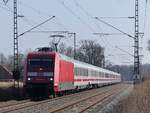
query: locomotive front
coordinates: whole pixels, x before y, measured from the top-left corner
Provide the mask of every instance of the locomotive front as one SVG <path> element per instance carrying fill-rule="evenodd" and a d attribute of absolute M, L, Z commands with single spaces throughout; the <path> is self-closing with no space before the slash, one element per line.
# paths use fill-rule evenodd
<path fill-rule="evenodd" d="M 52 94 L 54 91 L 53 87 L 54 81 L 54 69 L 55 55 L 53 54 L 46 53 L 40 52 L 36 52 L 34 53 L 29 53 L 27 57 L 26 64 L 25 81 L 25 87 L 26 91 L 29 95 L 30 96 L 48 96 L 50 92 Z"/>

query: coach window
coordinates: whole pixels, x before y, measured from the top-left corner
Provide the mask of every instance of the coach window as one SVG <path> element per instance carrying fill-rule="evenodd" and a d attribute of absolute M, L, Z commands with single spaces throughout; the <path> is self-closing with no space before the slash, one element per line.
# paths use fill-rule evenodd
<path fill-rule="evenodd" d="M 114 78 L 116 78 L 114 74 L 113 77 Z"/>
<path fill-rule="evenodd" d="M 105 79 L 105 73 L 104 71 L 103 76 Z"/>
<path fill-rule="evenodd" d="M 82 76 L 85 76 L 85 69 L 84 68 L 80 68 L 82 69 Z"/>
<path fill-rule="evenodd" d="M 81 77 L 81 68 L 79 68 L 79 74 Z"/>
<path fill-rule="evenodd" d="M 101 72 L 99 72 L 99 77 L 101 77 Z"/>
<path fill-rule="evenodd" d="M 85 76 L 84 68 L 81 68 L 81 75 L 84 76 Z"/>
<path fill-rule="evenodd" d="M 92 70 L 92 76 L 95 76 L 95 72 L 96 71 Z"/>
<path fill-rule="evenodd" d="M 96 76 L 99 77 L 99 73 L 100 72 L 96 71 Z"/>
<path fill-rule="evenodd" d="M 83 68 L 81 68 L 82 72 L 82 76 L 85 76 L 85 69 Z"/>
<path fill-rule="evenodd" d="M 91 76 L 92 74 L 91 70 L 89 68 L 88 72 L 88 76 Z"/>
<path fill-rule="evenodd" d="M 94 69 L 93 74 L 96 78 L 96 71 Z"/>
<path fill-rule="evenodd" d="M 79 76 L 80 74 L 80 69 L 78 68 L 76 68 L 76 75 Z"/>
<path fill-rule="evenodd" d="M 109 78 L 109 76 L 106 72 L 105 74 L 105 77 L 108 78 Z"/>
<path fill-rule="evenodd" d="M 80 68 L 81 75 L 84 76 L 84 69 L 82 68 Z"/>
<path fill-rule="evenodd" d="M 74 70 L 74 75 L 78 75 L 76 66 Z"/>
<path fill-rule="evenodd" d="M 88 76 L 88 69 L 85 69 L 85 76 Z"/>
<path fill-rule="evenodd" d="M 103 71 L 103 76 L 105 79 L 105 73 Z"/>

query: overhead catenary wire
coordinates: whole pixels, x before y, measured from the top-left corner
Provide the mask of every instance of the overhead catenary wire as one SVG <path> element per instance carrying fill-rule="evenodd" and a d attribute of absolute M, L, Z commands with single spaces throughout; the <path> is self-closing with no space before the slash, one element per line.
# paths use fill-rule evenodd
<path fill-rule="evenodd" d="M 26 23 L 32 27 L 34 26 L 33 23 L 36 23 L 32 20 L 29 20 L 24 14 L 23 17 L 20 18 Z M 11 14 L 13 14 L 13 10 L 8 6 L 6 5 L 4 6 L 0 4 L 0 8 L 1 8 Z M 46 29 L 43 25 L 42 27 L 45 29 Z M 40 31 L 40 28 L 36 28 L 39 29 Z M 20 16 L 19 14 L 18 17 Z"/>
<path fill-rule="evenodd" d="M 48 14 L 43 11 L 40 10 L 36 8 L 32 7 L 29 5 L 21 1 L 18 1 L 20 5 L 24 6 L 25 7 L 30 9 L 36 13 L 41 16 L 45 16 L 49 17 L 54 16 L 49 14 Z"/>
<path fill-rule="evenodd" d="M 78 7 L 85 12 L 86 15 L 90 17 L 93 18 L 91 14 L 88 13 L 81 5 L 79 5 L 79 3 L 76 0 L 73 0 L 78 8 Z M 114 49 L 119 49 L 117 48 L 112 45 L 108 42 L 108 39 L 106 43 L 105 40 L 101 37 L 102 42 L 104 43 L 105 47 L 110 47 L 110 46 L 113 47 Z M 120 33 L 114 33 L 115 35 L 124 35 Z M 131 17 L 119 17 L 119 18 L 131 18 Z M 96 24 L 98 28 L 102 29 L 100 28 L 100 26 L 98 26 L 98 24 Z M 110 35 L 107 33 L 108 35 Z M 110 45 L 108 46 L 108 45 Z M 118 17 L 117 18 L 118 18 Z"/>
<path fill-rule="evenodd" d="M 55 16 L 55 21 L 56 19 L 55 23 L 61 27 L 64 29 L 62 30 L 67 30 L 67 29 L 64 25 L 57 16 L 56 18 Z"/>
<path fill-rule="evenodd" d="M 73 0 L 77 7 L 79 7 L 89 18 L 93 18 L 93 16 L 87 11 L 76 0 Z M 105 39 L 105 40 L 101 37 L 101 39 L 104 44 L 106 47 L 110 47 L 111 46 L 112 48 L 114 48 L 114 49 L 118 49 L 118 48 L 115 47 L 108 42 L 108 40 Z M 101 18 L 109 18 L 110 19 L 111 18 L 111 19 L 129 19 L 129 18 L 134 18 L 134 17 L 101 17 Z M 125 33 L 122 30 L 121 33 L 107 33 L 107 35 L 111 35 L 112 34 L 112 35 L 123 35 L 128 33 Z M 98 26 L 98 24 L 95 25 L 100 29 L 102 28 L 100 26 Z M 128 52 L 127 54 L 129 54 Z M 129 37 L 129 34 L 128 34 Z M 105 41 L 106 40 L 106 42 Z M 108 45 L 110 45 L 108 46 Z M 119 49 L 119 50 L 121 50 Z"/>
<path fill-rule="evenodd" d="M 9 0 L 3 0 L 3 1 L 5 4 L 6 5 L 7 4 Z"/>
<path fill-rule="evenodd" d="M 78 3 L 79 7 L 81 7 L 81 9 L 85 10 L 85 11 L 87 14 L 88 17 L 88 14 L 90 18 L 92 16 L 79 4 Z M 39 14 L 41 15 L 42 13 L 41 11 Z M 27 21 L 31 23 L 28 24 L 33 23 L 29 21 L 31 20 Z M 38 11 L 36 12 L 38 13 Z M 33 26 L 32 24 L 31 26 Z M 75 1 L 76 1 L 77 0 L 75 0 Z M 104 38 L 104 40 L 105 40 L 105 39 Z"/>
<path fill-rule="evenodd" d="M 87 23 L 83 20 L 82 20 L 80 16 L 79 16 L 69 7 L 64 3 L 65 2 L 61 0 L 57 0 L 59 3 L 63 5 L 63 7 L 75 17 L 84 25 L 87 27 L 88 27 L 89 30 L 93 32 L 95 32 L 95 30 Z"/>
<path fill-rule="evenodd" d="M 25 3 L 21 1 L 19 1 L 20 5 L 24 6 L 25 7 L 30 9 L 36 13 L 41 17 L 43 16 L 50 17 L 53 15 L 51 14 L 49 14 L 43 11 L 41 11 L 38 9 L 26 4 L 27 3 Z M 56 18 L 55 16 L 55 21 L 54 22 L 60 27 L 65 30 L 67 30 L 67 29 L 64 25 L 57 16 Z"/>
<path fill-rule="evenodd" d="M 76 1 L 78 0 L 73 0 L 76 6 L 82 10 L 88 17 L 92 18 L 93 16 L 84 8 Z"/>
<path fill-rule="evenodd" d="M 12 14 L 13 14 L 13 13 L 12 9 L 7 7 L 6 4 L 4 7 L 4 5 L 0 3 L 0 8 L 1 8 L 6 11 Z"/>
<path fill-rule="evenodd" d="M 134 39 L 134 38 L 136 38 L 131 35 L 123 31 L 112 25 L 107 22 L 104 22 L 106 21 L 99 19 L 101 18 L 96 17 L 94 18 L 106 25 L 113 28 L 118 31 L 129 37 L 130 37 Z"/>
<path fill-rule="evenodd" d="M 36 23 L 32 21 L 31 23 L 31 20 L 27 19 L 29 18 L 23 17 L 22 20 L 26 22 L 26 23 L 32 27 L 34 27 L 34 23 L 35 25 Z M 40 28 L 36 28 L 40 30 L 42 29 Z M 42 27 L 43 27 L 43 26 L 42 25 Z"/>
<path fill-rule="evenodd" d="M 109 43 L 108 39 L 107 41 L 105 37 L 105 39 L 101 36 L 99 35 L 102 42 L 105 46 L 106 48 L 107 46 L 107 50 L 110 51 L 111 51 L 111 50 L 113 47 L 116 53 L 116 49 L 117 50 L 121 51 L 121 50 L 117 48 L 113 45 L 110 43 Z M 112 56 L 116 59 L 117 59 L 117 60 L 122 58 L 119 54 L 115 53 L 111 53 Z M 129 55 L 128 54 L 128 53 L 125 54 Z M 119 61 L 120 63 L 122 62 L 120 61 Z M 124 51 L 121 52 L 124 52 L 125 53 Z"/>
<path fill-rule="evenodd" d="M 79 9 L 83 11 L 88 18 L 87 18 L 90 22 L 90 19 L 93 20 L 93 15 L 86 10 L 77 0 L 72 0 Z M 100 25 L 99 27 L 98 24 L 94 21 L 93 21 L 96 27 L 100 29 Z"/>
<path fill-rule="evenodd" d="M 97 18 L 106 19 L 133 19 L 135 18 L 131 16 L 129 17 L 99 17 Z"/>
<path fill-rule="evenodd" d="M 103 35 L 100 35 L 100 33 L 95 34 L 94 32 L 94 35 L 99 35 L 101 40 L 105 46 L 106 48 L 107 46 L 107 50 L 111 51 L 109 50 L 113 48 L 116 50 L 114 51 L 118 50 L 121 51 L 125 53 L 123 49 L 120 49 L 118 48 L 114 45 L 113 45 L 110 43 L 109 42 L 107 39 L 108 38 L 103 38 Z M 122 58 L 120 55 L 113 53 L 115 54 L 111 54 L 113 55 L 115 59 L 118 59 L 119 57 L 119 59 Z M 122 35 L 120 33 L 116 35 Z M 129 55 L 129 53 L 126 53 L 126 55 Z M 99 27 L 99 26 L 98 25 L 98 27 Z M 130 54 L 130 56 L 131 56 L 131 55 Z M 118 57 L 118 58 L 117 58 L 117 57 Z"/>
<path fill-rule="evenodd" d="M 134 57 L 134 55 L 130 53 L 129 52 L 124 50 L 117 46 L 114 47 L 116 48 L 125 53 L 126 53 L 131 56 Z"/>
<path fill-rule="evenodd" d="M 43 22 L 35 26 L 28 30 L 24 32 L 17 36 L 19 37 L 31 31 L 36 28 L 37 28 L 42 25 L 54 18 L 56 17 L 54 16 L 53 16 L 49 18 Z"/>
<path fill-rule="evenodd" d="M 89 18 L 93 19 L 93 16 L 87 11 L 75 0 L 73 0 L 77 7 L 79 7 Z M 106 47 L 110 47 L 108 45 L 108 42 L 104 42 L 106 41 L 101 37 L 102 42 L 103 42 Z M 98 27 L 97 28 L 101 29 L 101 27 L 97 24 L 96 23 L 94 24 Z M 110 44 L 109 43 L 109 45 L 110 45 Z M 112 47 L 113 47 L 113 46 L 112 45 Z"/>

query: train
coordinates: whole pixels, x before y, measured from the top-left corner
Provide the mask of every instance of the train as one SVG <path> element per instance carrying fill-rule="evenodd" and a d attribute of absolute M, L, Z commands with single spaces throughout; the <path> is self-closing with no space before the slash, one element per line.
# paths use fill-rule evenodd
<path fill-rule="evenodd" d="M 32 96 L 39 95 L 39 96 L 44 95 L 44 96 L 62 94 L 65 92 L 92 88 L 96 88 L 104 85 L 108 85 L 121 82 L 121 75 L 118 73 L 105 69 L 86 63 L 79 61 L 61 54 L 57 52 L 51 51 L 49 49 L 45 48 L 44 49 L 40 49 L 37 51 L 29 52 L 25 61 L 24 72 L 24 76 L 23 85 L 25 90 L 28 95 Z"/>

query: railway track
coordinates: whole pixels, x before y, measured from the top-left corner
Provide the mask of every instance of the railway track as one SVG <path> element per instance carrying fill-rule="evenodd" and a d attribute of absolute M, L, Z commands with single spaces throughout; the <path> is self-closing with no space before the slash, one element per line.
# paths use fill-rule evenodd
<path fill-rule="evenodd" d="M 91 95 L 87 97 L 83 98 L 82 99 L 70 102 L 59 107 L 52 108 L 46 113 L 81 113 L 86 111 L 91 107 L 97 104 L 98 103 L 103 102 L 101 101 L 108 100 L 106 99 L 111 97 L 111 96 L 115 95 L 125 89 L 126 88 L 121 88 L 123 89 L 113 89 L 106 91 L 102 93 L 99 93 Z"/>
<path fill-rule="evenodd" d="M 10 101 L 9 103 L 9 101 L 5 103 L 3 102 L 4 103 L 0 103 L 0 112 L 1 110 L 1 109 L 6 108 L 13 105 L 16 105 L 28 102 L 31 100 L 29 99 L 25 99 L 27 100 L 15 101 Z"/>
<path fill-rule="evenodd" d="M 68 106 L 70 105 L 74 106 L 72 105 L 82 102 L 83 100 L 87 101 L 86 100 L 91 98 L 91 101 L 96 99 L 93 98 L 97 96 L 97 98 L 101 95 L 103 97 L 108 98 L 109 94 L 106 93 L 111 92 L 113 92 L 117 90 L 115 89 L 119 89 L 124 86 L 122 85 L 124 84 L 117 84 L 119 85 L 115 85 L 101 88 L 98 89 L 94 89 L 77 93 L 64 96 L 51 99 L 40 101 L 35 101 L 37 102 L 27 100 L 23 102 L 17 103 L 13 105 L 11 105 L 0 107 L 0 113 L 4 113 L 11 112 L 16 113 L 21 112 L 26 113 L 26 110 L 28 110 L 28 112 L 39 112 L 40 110 L 40 113 L 50 112 L 55 113 L 53 112 L 61 111 L 72 106 Z M 66 103 L 69 103 L 69 105 L 68 104 Z M 41 110 L 42 108 L 42 112 Z M 65 106 L 62 106 L 63 105 Z"/>

